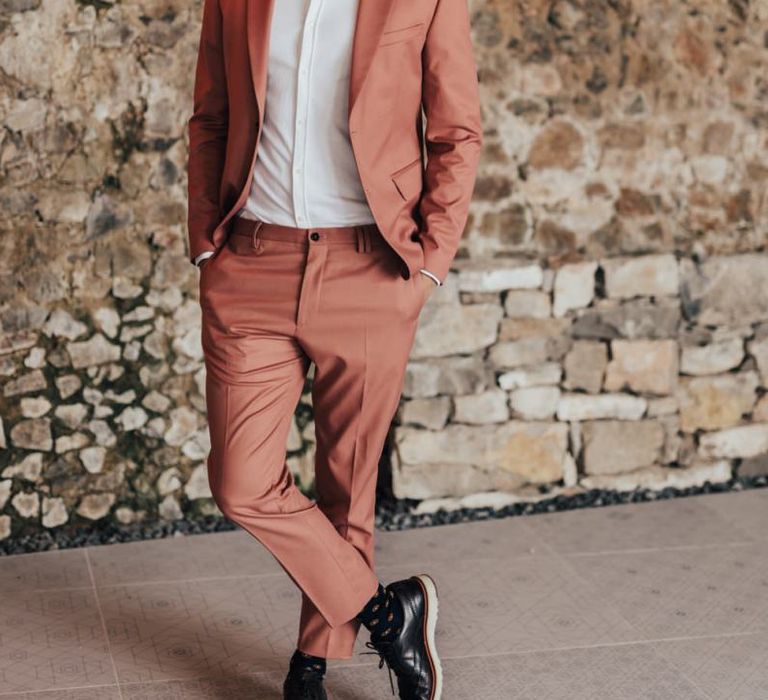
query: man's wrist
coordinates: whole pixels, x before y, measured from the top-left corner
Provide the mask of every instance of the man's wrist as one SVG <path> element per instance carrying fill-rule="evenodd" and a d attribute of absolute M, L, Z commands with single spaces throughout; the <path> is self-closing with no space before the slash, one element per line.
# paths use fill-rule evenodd
<path fill-rule="evenodd" d="M 207 259 L 211 257 L 215 254 L 214 251 L 205 251 L 195 257 L 193 261 L 195 265 L 199 267 L 202 262 Z"/>

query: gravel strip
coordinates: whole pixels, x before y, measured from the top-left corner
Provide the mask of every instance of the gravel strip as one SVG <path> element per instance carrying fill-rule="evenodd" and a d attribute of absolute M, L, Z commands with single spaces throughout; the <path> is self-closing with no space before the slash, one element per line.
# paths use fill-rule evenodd
<path fill-rule="evenodd" d="M 415 528 L 580 509 L 684 497 L 708 493 L 726 492 L 768 487 L 768 476 L 734 478 L 728 482 L 681 489 L 671 488 L 662 490 L 638 489 L 627 492 L 596 489 L 573 495 L 561 495 L 532 502 L 515 503 L 498 509 L 487 508 L 442 510 L 431 513 L 416 514 L 412 512 L 419 502 L 414 500 L 379 499 L 377 506 L 376 525 L 380 530 L 395 531 Z M 55 530 L 0 541 L 0 556 L 126 542 L 131 542 L 169 537 L 235 530 L 237 526 L 222 517 L 209 516 L 204 518 L 164 522 L 142 523 L 125 526 L 119 526 L 113 523 L 92 529 L 62 527 Z"/>

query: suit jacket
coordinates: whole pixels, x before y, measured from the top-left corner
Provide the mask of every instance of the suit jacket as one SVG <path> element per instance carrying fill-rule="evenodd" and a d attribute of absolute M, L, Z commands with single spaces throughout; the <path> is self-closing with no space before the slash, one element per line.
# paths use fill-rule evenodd
<path fill-rule="evenodd" d="M 401 259 L 401 273 L 406 279 L 422 267 L 444 280 L 465 226 L 481 148 L 481 125 L 476 68 L 471 45 L 467 0 L 360 0 L 353 45 L 349 95 L 350 137 L 364 191 L 380 231 Z M 215 251 L 225 242 L 232 217 L 243 207 L 248 196 L 264 116 L 269 30 L 274 0 L 205 0 L 194 90 L 194 111 L 189 123 L 188 200 L 188 229 L 191 259 L 205 251 Z"/>

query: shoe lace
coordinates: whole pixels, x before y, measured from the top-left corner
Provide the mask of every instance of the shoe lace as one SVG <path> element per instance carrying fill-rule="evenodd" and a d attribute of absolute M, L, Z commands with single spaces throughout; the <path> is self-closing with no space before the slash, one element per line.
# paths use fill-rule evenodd
<path fill-rule="evenodd" d="M 376 643 L 370 641 L 365 643 L 366 647 L 373 651 L 360 652 L 361 655 L 379 655 L 379 663 L 378 668 L 381 669 L 386 663 L 391 687 L 393 696 L 395 693 L 395 686 L 392 678 L 392 674 L 394 667 L 394 662 L 392 652 L 392 643 L 383 640 Z"/>

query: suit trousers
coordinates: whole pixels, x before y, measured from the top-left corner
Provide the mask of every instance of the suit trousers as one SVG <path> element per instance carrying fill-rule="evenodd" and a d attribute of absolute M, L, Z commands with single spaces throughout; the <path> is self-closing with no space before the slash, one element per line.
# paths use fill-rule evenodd
<path fill-rule="evenodd" d="M 401 394 L 403 380 L 423 301 L 418 276 L 401 277 L 398 258 L 375 225 L 332 228 L 298 229 L 237 217 L 226 243 L 201 269 L 202 340 L 206 367 L 206 398 L 211 445 L 207 466 L 212 496 L 224 515 L 262 542 L 303 593 L 297 646 L 303 652 L 328 658 L 350 658 L 360 625 L 355 616 L 375 592 L 379 581 L 374 572 L 374 534 L 375 488 L 380 455 Z M 311 391 L 316 443 L 315 468 L 315 501 L 300 492 L 286 463 L 287 437 L 311 362 L 315 367 Z"/>

